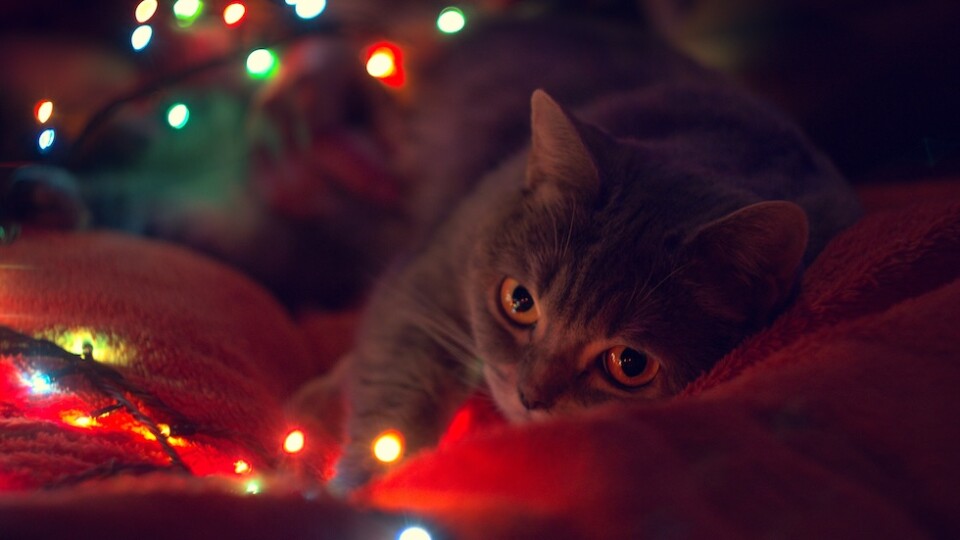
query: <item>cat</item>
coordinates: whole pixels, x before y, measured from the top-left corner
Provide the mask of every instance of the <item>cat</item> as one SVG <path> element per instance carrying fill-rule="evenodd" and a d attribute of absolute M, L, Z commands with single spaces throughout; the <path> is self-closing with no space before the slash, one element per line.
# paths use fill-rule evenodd
<path fill-rule="evenodd" d="M 380 279 L 369 300 L 354 349 L 343 359 L 340 372 L 345 380 L 347 441 L 333 486 L 355 487 L 388 467 L 374 460 L 369 448 L 377 435 L 391 428 L 403 434 L 408 455 L 436 443 L 456 409 L 469 394 L 484 385 L 505 417 L 514 422 L 540 420 L 607 403 L 656 401 L 677 393 L 746 337 L 770 322 L 793 298 L 801 272 L 831 237 L 858 218 L 858 201 L 837 171 L 784 116 L 715 75 L 632 33 L 618 34 L 607 27 L 539 19 L 517 23 L 498 21 L 450 45 L 425 73 L 434 85 L 419 91 L 422 99 L 409 124 L 411 162 L 432 165 L 421 170 L 427 186 L 447 187 L 431 193 L 430 205 L 445 209 L 419 243 Z M 297 401 L 309 403 L 312 388 L 328 387 L 324 380 L 305 385 Z M 472 60 L 482 65 L 468 72 L 454 68 Z"/>

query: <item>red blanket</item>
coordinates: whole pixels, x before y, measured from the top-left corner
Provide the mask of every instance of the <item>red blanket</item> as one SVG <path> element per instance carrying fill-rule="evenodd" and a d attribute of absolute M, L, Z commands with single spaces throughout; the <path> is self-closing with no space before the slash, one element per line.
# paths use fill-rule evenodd
<path fill-rule="evenodd" d="M 93 356 L 121 358 L 112 368 L 136 388 L 158 399 L 199 428 L 175 449 L 191 471 L 205 478 L 177 480 L 165 473 L 132 479 L 123 472 L 171 468 L 171 459 L 157 444 L 129 427 L 137 422 L 125 410 L 110 414 L 127 421 L 92 428 L 64 424 L 61 407 L 19 387 L 21 362 L 0 356 L 0 489 L 0 537 L 133 537 L 152 530 L 154 537 L 391 538 L 416 515 L 456 538 L 634 538 L 647 536 L 789 536 L 798 537 L 960 535 L 960 397 L 960 326 L 960 202 L 955 199 L 872 214 L 832 243 L 808 270 L 798 302 L 772 326 L 747 341 L 677 399 L 657 406 L 599 409 L 580 417 L 524 427 L 485 427 L 476 422 L 458 439 L 414 458 L 354 496 L 348 505 L 315 494 L 310 479 L 323 478 L 333 454 L 332 441 L 309 438 L 306 454 L 286 456 L 278 446 L 289 426 L 279 403 L 311 370 L 309 354 L 292 321 L 259 289 L 227 269 L 172 248 L 108 235 L 30 236 L 0 250 L 0 324 L 31 334 L 81 326 L 103 336 Z M 62 397 L 83 411 L 111 400 L 65 377 Z M 231 470 L 240 455 L 265 477 L 260 496 L 239 496 L 250 481 Z M 32 489 L 105 474 L 121 477 L 42 493 Z M 164 411 L 148 399 L 129 393 L 131 402 L 160 421 Z M 398 514 L 370 514 L 370 507 Z"/>

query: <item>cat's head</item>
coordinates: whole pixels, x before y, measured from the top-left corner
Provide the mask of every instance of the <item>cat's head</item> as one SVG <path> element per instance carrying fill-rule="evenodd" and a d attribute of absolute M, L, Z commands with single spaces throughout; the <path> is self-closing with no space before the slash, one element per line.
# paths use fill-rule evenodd
<path fill-rule="evenodd" d="M 801 207 L 786 201 L 762 201 L 715 180 L 698 168 L 693 153 L 679 152 L 664 158 L 641 141 L 616 139 L 570 115 L 541 90 L 532 97 L 532 142 L 526 160 L 524 187 L 483 232 L 471 262 L 471 320 L 491 393 L 512 420 L 524 420 L 616 400 L 652 400 L 675 394 L 765 322 L 784 304 L 794 286 L 807 242 L 807 219 Z"/>

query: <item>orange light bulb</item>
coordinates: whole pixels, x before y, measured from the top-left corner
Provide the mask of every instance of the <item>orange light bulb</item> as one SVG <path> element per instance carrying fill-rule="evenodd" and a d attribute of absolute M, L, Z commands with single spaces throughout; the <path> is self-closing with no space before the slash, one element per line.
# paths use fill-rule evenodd
<path fill-rule="evenodd" d="M 402 457 L 404 449 L 404 443 L 402 435 L 398 432 L 394 430 L 390 430 L 381 434 L 375 439 L 372 447 L 374 456 L 380 461 L 384 463 L 392 463 L 398 460 Z"/>
<path fill-rule="evenodd" d="M 296 429 L 287 434 L 284 440 L 283 447 L 284 451 L 290 454 L 300 453 L 304 449 L 305 443 L 305 437 L 302 430 Z"/>

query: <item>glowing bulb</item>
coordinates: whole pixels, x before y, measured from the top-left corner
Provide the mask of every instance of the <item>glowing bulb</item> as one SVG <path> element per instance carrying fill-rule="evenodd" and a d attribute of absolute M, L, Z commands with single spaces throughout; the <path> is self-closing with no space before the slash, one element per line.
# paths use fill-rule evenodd
<path fill-rule="evenodd" d="M 41 152 L 47 151 L 53 146 L 56 137 L 56 133 L 54 129 L 50 128 L 41 132 L 38 138 L 38 146 Z"/>
<path fill-rule="evenodd" d="M 317 17 L 325 10 L 326 4 L 326 0 L 296 0 L 294 4 L 295 13 L 302 19 L 311 19 Z"/>
<path fill-rule="evenodd" d="M 396 540 L 432 540 L 432 538 L 428 531 L 421 527 L 417 526 L 406 527 L 398 536 Z"/>
<path fill-rule="evenodd" d="M 304 432 L 298 429 L 288 433 L 284 440 L 283 447 L 284 451 L 291 454 L 297 453 L 303 450 L 305 443 Z"/>
<path fill-rule="evenodd" d="M 135 17 L 138 23 L 145 23 L 153 17 L 157 10 L 158 6 L 157 0 L 142 0 L 137 6 L 135 12 Z"/>
<path fill-rule="evenodd" d="M 53 393 L 56 388 L 51 379 L 45 374 L 35 372 L 30 374 L 27 376 L 21 376 L 21 382 L 28 387 L 33 394 L 43 395 Z"/>
<path fill-rule="evenodd" d="M 136 52 L 144 49 L 148 45 L 152 38 L 153 34 L 153 28 L 149 25 L 141 25 L 134 30 L 131 36 L 131 45 Z"/>
<path fill-rule="evenodd" d="M 380 461 L 384 463 L 392 463 L 398 460 L 403 454 L 403 441 L 402 436 L 397 432 L 392 430 L 383 433 L 376 438 L 373 445 L 373 452 L 375 457 Z"/>
<path fill-rule="evenodd" d="M 248 474 L 252 469 L 251 465 L 247 461 L 240 459 L 242 460 L 237 460 L 234 464 L 234 472 L 239 475 Z"/>
<path fill-rule="evenodd" d="M 382 47 L 375 50 L 368 59 L 366 65 L 366 69 L 369 74 L 374 77 L 380 79 L 388 77 L 392 75 L 396 72 L 395 56 L 392 50 L 386 47 Z"/>
<path fill-rule="evenodd" d="M 41 100 L 35 107 L 35 117 L 40 124 L 46 123 L 52 117 L 54 106 L 53 102 L 49 100 Z"/>
<path fill-rule="evenodd" d="M 268 49 L 261 48 L 253 51 L 249 54 L 246 60 L 246 67 L 249 74 L 255 78 L 266 78 L 273 74 L 276 70 L 278 64 L 276 55 Z"/>
<path fill-rule="evenodd" d="M 236 2 L 228 5 L 224 8 L 223 17 L 224 22 L 229 26 L 233 26 L 238 24 L 242 20 L 245 15 L 246 9 L 242 3 Z"/>
<path fill-rule="evenodd" d="M 177 0 L 173 6 L 173 12 L 178 19 L 185 20 L 195 19 L 200 13 L 202 8 L 202 2 L 199 0 Z"/>
<path fill-rule="evenodd" d="M 466 21 L 463 11 L 456 7 L 447 7 L 440 12 L 436 22 L 437 28 L 442 32 L 448 34 L 457 33 L 465 27 Z"/>
<path fill-rule="evenodd" d="M 259 482 L 255 480 L 251 480 L 245 484 L 245 489 L 246 493 L 251 494 L 259 494 L 261 490 L 261 487 Z"/>
<path fill-rule="evenodd" d="M 286 5 L 295 6 L 298 0 L 285 0 Z"/>
<path fill-rule="evenodd" d="M 74 419 L 73 420 L 72 424 L 78 427 L 88 427 L 92 426 L 94 422 L 93 418 L 86 416 L 81 416 Z"/>
<path fill-rule="evenodd" d="M 189 122 L 189 109 L 184 103 L 178 103 L 173 105 L 168 109 L 166 117 L 169 125 L 175 129 L 181 129 Z"/>

